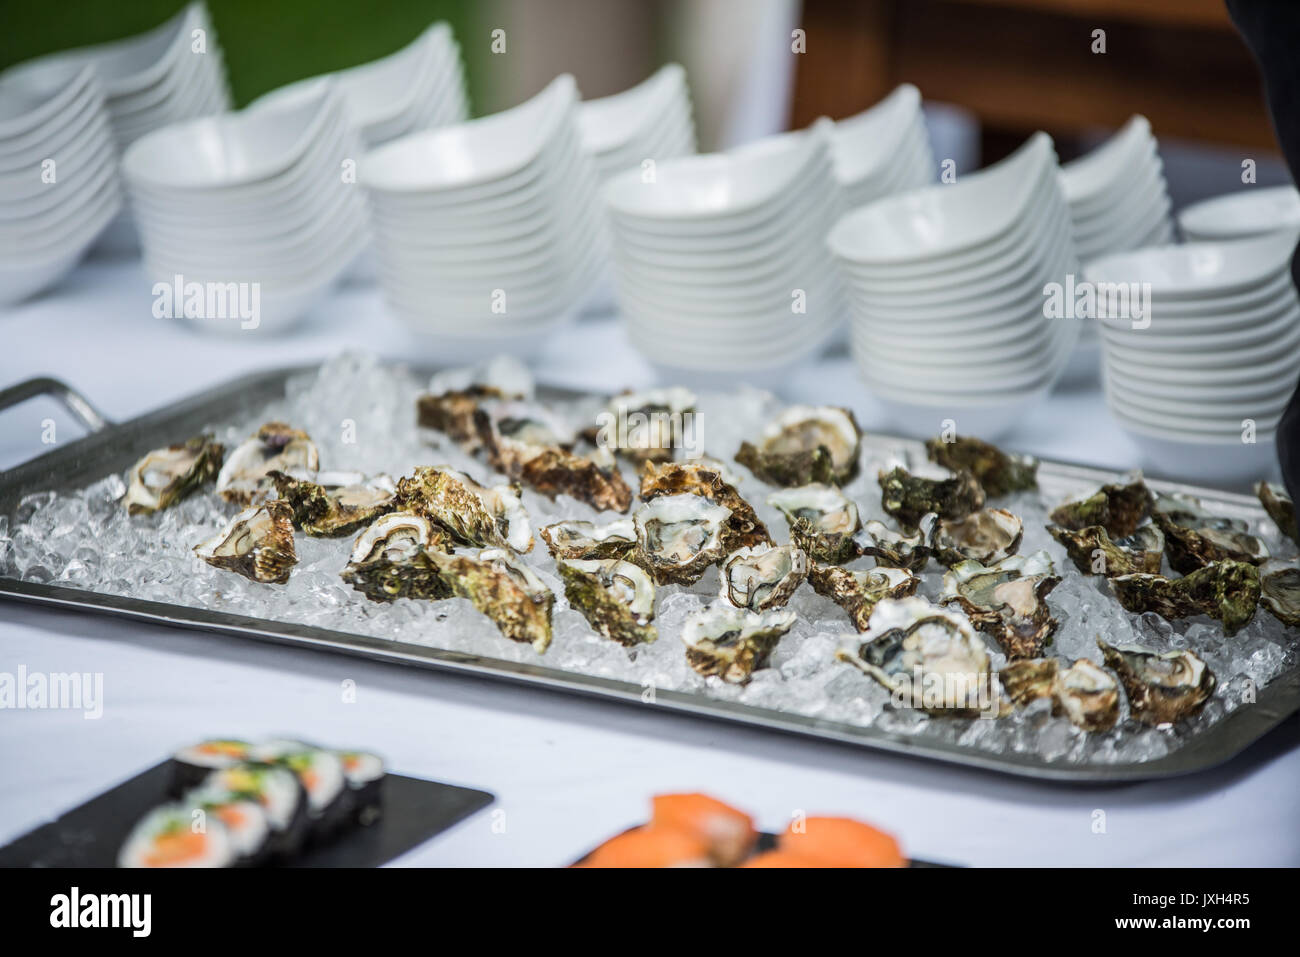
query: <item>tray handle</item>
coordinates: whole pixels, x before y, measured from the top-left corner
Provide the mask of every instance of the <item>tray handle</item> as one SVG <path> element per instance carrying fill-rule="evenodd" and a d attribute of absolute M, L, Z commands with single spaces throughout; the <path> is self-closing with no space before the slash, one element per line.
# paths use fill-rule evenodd
<path fill-rule="evenodd" d="M 88 399 L 62 381 L 51 377 L 35 377 L 0 390 L 0 411 L 13 407 L 31 398 L 47 396 L 55 399 L 90 432 L 98 432 L 108 428 L 112 421 L 99 412 Z"/>

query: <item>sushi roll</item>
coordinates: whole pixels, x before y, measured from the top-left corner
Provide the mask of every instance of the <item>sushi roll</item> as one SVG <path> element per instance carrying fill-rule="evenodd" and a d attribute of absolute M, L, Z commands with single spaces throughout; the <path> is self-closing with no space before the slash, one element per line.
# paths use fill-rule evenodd
<path fill-rule="evenodd" d="M 343 763 L 337 753 L 295 741 L 280 740 L 263 743 L 254 748 L 251 755 L 254 760 L 289 769 L 297 776 L 307 794 L 312 837 L 318 840 L 330 837 L 351 821 L 354 802 L 343 769 Z"/>
<path fill-rule="evenodd" d="M 245 761 L 252 746 L 248 742 L 232 739 L 210 739 L 180 750 L 173 755 L 174 766 L 172 793 L 178 797 L 188 791 L 201 785 L 212 771 L 230 767 Z"/>
<path fill-rule="evenodd" d="M 259 866 L 267 862 L 271 853 L 272 830 L 268 814 L 259 803 L 249 797 L 211 788 L 201 788 L 187 794 L 185 803 L 202 809 L 218 820 L 228 833 L 239 865 L 244 867 Z"/>
<path fill-rule="evenodd" d="M 734 866 L 747 857 L 753 851 L 759 835 L 750 816 L 712 797 L 701 793 L 656 795 L 653 799 L 651 824 L 656 827 L 678 829 L 692 834 L 704 840 L 716 865 L 725 867 Z"/>
<path fill-rule="evenodd" d="M 385 775 L 385 770 L 382 759 L 373 754 L 357 751 L 340 751 L 336 754 L 341 760 L 346 781 L 352 795 L 353 813 L 358 823 L 366 827 L 379 818 L 382 811 L 382 788 Z"/>
<path fill-rule="evenodd" d="M 162 805 L 148 813 L 133 829 L 119 853 L 117 866 L 127 868 L 205 867 L 216 868 L 233 866 L 237 856 L 230 833 L 219 819 L 209 816 L 196 818 L 194 805 L 186 803 Z"/>
<path fill-rule="evenodd" d="M 265 764 L 247 763 L 213 772 L 205 782 L 202 789 L 252 801 L 260 806 L 265 813 L 271 830 L 269 854 L 280 860 L 292 859 L 302 849 L 310 829 L 310 821 L 307 794 L 297 776 L 286 768 Z"/>
<path fill-rule="evenodd" d="M 778 840 L 778 850 L 812 862 L 821 867 L 861 868 L 878 867 L 902 867 L 908 864 L 896 840 L 891 836 L 869 825 L 852 819 L 831 817 L 809 817 L 797 824 L 792 823 Z"/>

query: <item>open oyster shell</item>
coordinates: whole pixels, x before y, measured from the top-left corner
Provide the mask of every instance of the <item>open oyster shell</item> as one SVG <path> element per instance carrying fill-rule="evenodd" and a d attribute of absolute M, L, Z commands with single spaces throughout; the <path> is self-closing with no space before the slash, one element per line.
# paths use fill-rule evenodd
<path fill-rule="evenodd" d="M 258 506 L 252 506 L 240 511 L 216 536 L 194 547 L 195 554 L 210 565 L 239 574 L 255 582 L 283 584 L 288 581 L 291 567 L 297 563 L 293 537 L 292 510 L 285 502 L 271 501 Z"/>
<path fill-rule="evenodd" d="M 1045 596 L 1060 582 L 1047 552 L 1040 551 L 1027 556 L 1012 556 L 988 567 L 974 561 L 964 561 L 953 566 L 944 576 L 940 602 L 957 603 L 976 626 L 997 641 L 1009 659 L 1040 657 L 1059 623 L 1051 615 Z"/>
<path fill-rule="evenodd" d="M 660 584 L 692 584 L 700 579 L 709 566 L 721 560 L 726 553 L 725 536 L 726 524 L 732 513 L 729 509 L 698 495 L 681 494 L 657 497 L 637 510 L 633 516 L 637 538 L 635 560 Z"/>
<path fill-rule="evenodd" d="M 216 490 L 226 501 L 243 505 L 253 504 L 267 497 L 272 487 L 269 473 L 276 470 L 289 473 L 299 469 L 314 473 L 320 467 L 317 448 L 306 433 L 281 422 L 269 422 L 260 427 L 257 433 L 234 449 L 226 459 L 217 477 Z"/>
<path fill-rule="evenodd" d="M 558 559 L 577 560 L 624 559 L 631 555 L 636 546 L 636 527 L 632 518 L 601 524 L 580 520 L 565 521 L 542 527 L 539 533 L 551 554 Z"/>
<path fill-rule="evenodd" d="M 1138 573 L 1156 574 L 1160 572 L 1165 540 L 1158 526 L 1153 524 L 1139 526 L 1131 536 L 1113 540 L 1102 525 L 1089 526 L 1076 531 L 1053 525 L 1046 526 L 1052 537 L 1066 549 L 1067 554 L 1079 571 L 1086 575 L 1103 575 L 1109 577 Z"/>
<path fill-rule="evenodd" d="M 477 414 L 487 404 L 521 397 L 507 393 L 495 386 L 480 384 L 473 384 L 464 389 L 448 391 L 437 395 L 429 394 L 421 395 L 417 400 L 417 421 L 420 426 L 445 433 L 465 451 L 469 454 L 475 454 L 482 447 L 482 438 Z"/>
<path fill-rule="evenodd" d="M 382 473 L 368 478 L 359 473 L 299 473 L 295 476 L 276 470 L 268 473 L 281 499 L 292 507 L 294 525 L 311 536 L 334 537 L 352 533 L 394 508 L 396 488 L 390 476 Z"/>
<path fill-rule="evenodd" d="M 854 537 L 855 548 L 858 555 L 874 557 L 878 565 L 918 572 L 924 567 L 934 552 L 935 540 L 939 519 L 934 513 L 927 513 L 920 521 L 916 529 L 906 532 L 891 529 L 882 522 L 874 520 L 867 522 Z"/>
<path fill-rule="evenodd" d="M 814 564 L 809 573 L 809 582 L 817 593 L 832 600 L 843 608 L 858 631 L 866 631 L 872 610 L 878 602 L 885 599 L 897 599 L 914 595 L 920 583 L 920 578 L 909 571 L 901 568 L 887 567 L 851 571 L 840 566 Z"/>
<path fill-rule="evenodd" d="M 769 504 L 782 512 L 788 523 L 792 542 L 804 550 L 811 561 L 838 564 L 856 558 L 858 547 L 853 537 L 861 526 L 857 506 L 836 487 L 822 484 L 811 484 L 774 493 L 767 500 Z"/>
<path fill-rule="evenodd" d="M 720 569 L 721 584 L 719 597 L 730 605 L 754 611 L 783 607 L 801 583 L 807 578 L 809 565 L 806 553 L 796 545 L 760 545 L 738 549 L 731 553 L 723 562 Z"/>
<path fill-rule="evenodd" d="M 374 601 L 391 601 L 400 598 L 425 599 L 442 599 L 452 597 L 452 588 L 443 578 L 441 568 L 428 556 L 427 551 L 449 551 L 450 543 L 446 535 L 423 516 L 408 512 L 391 512 L 373 522 L 355 541 L 348 564 L 340 574 L 343 579 Z"/>
<path fill-rule="evenodd" d="M 1269 558 L 1268 549 L 1262 540 L 1239 527 L 1240 523 L 1233 520 L 1181 510 L 1167 512 L 1157 507 L 1153 514 L 1153 520 L 1164 535 L 1166 552 L 1171 567 L 1178 572 L 1186 574 L 1212 563 L 1227 560 L 1248 562 L 1257 566 Z M 1158 506 L 1169 499 L 1162 499 Z"/>
<path fill-rule="evenodd" d="M 1295 542 L 1300 543 L 1300 530 L 1298 530 L 1294 503 L 1286 489 L 1282 486 L 1265 482 L 1259 482 L 1254 489 L 1261 503 L 1281 533 Z"/>
<path fill-rule="evenodd" d="M 654 642 L 658 636 L 654 624 L 655 586 L 645 571 L 632 563 L 613 559 L 587 561 L 581 560 L 562 560 L 557 563 L 558 570 L 565 583 L 565 593 L 570 605 L 581 613 L 595 631 L 628 647 Z"/>
<path fill-rule="evenodd" d="M 757 444 L 743 442 L 735 457 L 737 462 L 747 467 L 760 480 L 782 487 L 795 487 L 814 483 L 844 485 L 858 473 L 862 433 L 850 409 L 836 407 L 799 405 L 788 408 L 764 427 Z"/>
<path fill-rule="evenodd" d="M 1130 712 L 1137 720 L 1150 725 L 1171 725 L 1199 710 L 1214 692 L 1217 683 L 1215 675 L 1204 661 L 1191 651 L 1173 651 L 1161 654 L 1137 646 L 1123 647 L 1112 646 L 1099 639 L 1098 643 L 1106 664 L 1116 671 L 1128 695 Z"/>
<path fill-rule="evenodd" d="M 967 618 L 954 610 L 936 606 L 920 596 L 878 601 L 870 616 L 866 631 L 851 638 L 836 652 L 836 658 L 857 668 L 890 690 L 895 706 L 917 708 L 936 715 L 974 717 L 982 714 L 1001 715 L 1009 705 L 999 695 L 987 650 Z"/>
<path fill-rule="evenodd" d="M 1050 516 L 1054 523 L 1064 528 L 1076 531 L 1094 525 L 1102 525 L 1112 539 L 1130 537 L 1150 512 L 1153 500 L 1151 493 L 1140 476 L 1125 484 L 1108 484 L 1085 496 L 1067 501 L 1054 510 Z"/>
<path fill-rule="evenodd" d="M 425 552 L 438 569 L 455 596 L 468 599 L 481 612 L 493 620 L 501 634 L 516 642 L 530 644 L 538 654 L 545 653 L 552 639 L 552 613 L 555 595 L 530 568 L 518 561 L 508 549 L 493 548 L 480 551 L 477 557 L 433 551 Z"/>
<path fill-rule="evenodd" d="M 480 485 L 468 476 L 447 466 L 417 468 L 412 475 L 399 479 L 395 504 L 397 509 L 421 514 L 446 530 L 457 543 L 478 547 L 505 547 L 519 553 L 529 552 L 534 544 L 528 517 L 516 488 L 504 485 L 489 488 Z"/>
<path fill-rule="evenodd" d="M 787 610 L 774 610 L 757 613 L 720 603 L 716 603 L 691 615 L 683 626 L 681 638 L 686 647 L 686 657 L 691 667 L 701 675 L 719 677 L 726 682 L 741 684 L 748 682 L 755 670 L 765 667 L 779 640 L 796 622 L 795 614 Z"/>
<path fill-rule="evenodd" d="M 926 442 L 927 453 L 930 460 L 954 472 L 967 471 L 974 475 L 988 497 L 1000 497 L 1016 491 L 1037 489 L 1038 460 L 1025 456 L 1009 455 L 993 444 L 971 437 L 956 437 L 951 441 L 935 437 Z"/>
<path fill-rule="evenodd" d="M 985 493 L 971 473 L 967 471 L 958 472 L 952 478 L 934 479 L 911 475 L 903 468 L 897 467 L 890 471 L 878 473 L 878 481 L 882 491 L 882 508 L 907 528 L 915 528 L 927 513 L 936 513 L 941 519 L 955 520 L 964 518 L 982 507 L 985 500 Z"/>
<path fill-rule="evenodd" d="M 728 480 L 719 464 L 704 461 L 656 463 L 648 460 L 642 467 L 640 494 L 642 500 L 648 502 L 663 495 L 692 494 L 701 496 L 732 511 L 724 532 L 725 546 L 729 550 L 773 544 L 770 534 L 749 503 L 741 497 L 734 485 Z"/>
<path fill-rule="evenodd" d="M 1109 582 L 1119 602 L 1126 610 L 1136 613 L 1150 611 L 1170 620 L 1204 614 L 1221 621 L 1225 635 L 1232 636 L 1253 618 L 1260 598 L 1260 573 L 1254 565 L 1233 561 L 1224 561 L 1205 566 L 1181 578 L 1173 579 L 1151 574 L 1132 574 L 1110 578 Z"/>
<path fill-rule="evenodd" d="M 224 455 L 224 446 L 213 441 L 211 435 L 201 435 L 183 442 L 149 452 L 133 465 L 129 473 L 129 486 L 124 501 L 130 515 L 150 513 L 165 509 L 216 477 L 220 469 Z"/>
<path fill-rule="evenodd" d="M 1065 669 L 1056 658 L 1020 659 L 1009 663 L 998 673 L 1004 691 L 1017 705 L 1024 706 L 1039 698 L 1051 698 L 1053 715 L 1066 717 L 1077 727 L 1088 732 L 1106 731 L 1114 726 L 1119 716 L 1118 681 L 1106 671 L 1087 659 L 1078 659 Z"/>
<path fill-rule="evenodd" d="M 588 436 L 600 448 L 617 454 L 639 464 L 646 461 L 664 462 L 673 460 L 675 449 L 689 446 L 696 402 L 696 394 L 682 387 L 669 387 L 636 392 L 627 392 L 613 397 L 604 411 L 602 425 Z"/>
<path fill-rule="evenodd" d="M 933 549 L 938 562 L 950 567 L 962 561 L 973 560 L 985 565 L 992 565 L 1017 553 L 1023 536 L 1023 524 L 1019 517 L 1004 509 L 988 508 L 974 512 L 964 518 L 952 520 L 940 520 L 934 534 Z"/>
<path fill-rule="evenodd" d="M 1260 602 L 1279 620 L 1292 627 L 1300 627 L 1300 569 L 1293 565 L 1276 562 L 1269 562 L 1260 568 Z"/>

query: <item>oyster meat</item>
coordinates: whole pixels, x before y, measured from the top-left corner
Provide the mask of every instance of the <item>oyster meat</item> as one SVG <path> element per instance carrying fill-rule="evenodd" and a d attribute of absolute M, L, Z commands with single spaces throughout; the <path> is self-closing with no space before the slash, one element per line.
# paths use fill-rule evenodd
<path fill-rule="evenodd" d="M 909 571 L 901 568 L 881 567 L 864 570 L 849 570 L 837 565 L 822 565 L 814 564 L 809 573 L 809 581 L 816 592 L 830 599 L 843 608 L 858 631 L 866 631 L 873 607 L 881 600 L 902 598 L 914 595 L 920 583 L 920 578 Z"/>
<path fill-rule="evenodd" d="M 489 488 L 480 485 L 468 476 L 447 466 L 417 468 L 412 475 L 398 480 L 395 505 L 398 510 L 421 514 L 447 531 L 455 542 L 473 547 L 503 547 L 522 554 L 530 551 L 534 544 L 529 520 L 516 487 L 504 485 Z"/>
<path fill-rule="evenodd" d="M 1064 528 L 1076 531 L 1095 525 L 1103 526 L 1112 539 L 1125 538 L 1133 534 L 1139 525 L 1148 515 L 1152 506 L 1152 495 L 1140 476 L 1125 484 L 1108 484 L 1085 496 L 1067 501 L 1054 510 L 1050 515 L 1052 522 Z"/>
<path fill-rule="evenodd" d="M 285 503 L 277 500 L 244 509 L 232 519 L 220 533 L 194 548 L 195 554 L 210 565 L 239 574 L 255 582 L 283 584 L 288 581 L 291 567 L 298 563 L 293 538 L 292 509 Z"/>
<path fill-rule="evenodd" d="M 726 553 L 724 534 L 731 510 L 700 496 L 684 494 L 659 496 L 641 507 L 633 515 L 637 541 L 634 559 L 660 584 L 693 584 L 701 578 L 708 567 L 723 559 Z"/>
<path fill-rule="evenodd" d="M 857 556 L 858 545 L 853 538 L 861 526 L 857 506 L 836 487 L 822 484 L 812 484 L 777 492 L 768 498 L 768 504 L 782 512 L 788 523 L 792 542 L 804 550 L 811 561 L 838 564 L 848 561 Z"/>
<path fill-rule="evenodd" d="M 692 428 L 697 396 L 689 390 L 680 386 L 619 394 L 612 398 L 603 414 L 602 425 L 589 436 L 597 447 L 623 456 L 639 464 L 646 461 L 666 462 L 674 459 L 674 449 L 691 446 L 694 436 L 688 434 Z"/>
<path fill-rule="evenodd" d="M 671 462 L 660 464 L 648 460 L 643 466 L 640 490 L 642 500 L 648 502 L 660 496 L 687 493 L 697 495 L 731 510 L 724 534 L 726 548 L 730 550 L 774 544 L 769 532 L 752 507 L 739 493 L 719 463 L 698 460 L 684 463 Z"/>
<path fill-rule="evenodd" d="M 1087 732 L 1107 731 L 1114 726 L 1119 716 L 1118 683 L 1112 675 L 1087 659 L 1076 660 L 1068 668 L 1062 668 L 1056 658 L 1022 659 L 1008 663 L 999 673 L 1002 688 L 1015 704 L 1023 706 L 1039 698 L 1050 698 L 1053 716 L 1066 716 L 1074 725 Z"/>
<path fill-rule="evenodd" d="M 906 569 L 916 573 L 924 567 L 933 553 L 939 520 L 937 515 L 929 513 L 920 520 L 917 528 L 908 532 L 895 531 L 880 521 L 873 520 L 866 523 L 854 538 L 856 554 L 873 557 L 878 565 Z"/>
<path fill-rule="evenodd" d="M 561 560 L 556 565 L 565 584 L 565 593 L 570 605 L 581 613 L 595 631 L 628 647 L 654 642 L 658 636 L 654 624 L 655 586 L 645 571 L 632 563 L 615 559 L 598 560 Z"/>
<path fill-rule="evenodd" d="M 216 490 L 226 501 L 243 505 L 253 504 L 269 496 L 272 484 L 268 474 L 272 471 L 291 473 L 295 470 L 318 471 L 319 459 L 317 448 L 306 433 L 281 422 L 269 422 L 260 427 L 257 433 L 241 444 L 227 457 L 217 477 Z"/>
<path fill-rule="evenodd" d="M 911 475 L 899 466 L 888 472 L 880 472 L 877 478 L 882 491 L 882 508 L 906 527 L 915 528 L 927 513 L 936 513 L 941 519 L 955 520 L 964 518 L 982 507 L 985 500 L 984 491 L 970 472 L 962 471 L 947 479 L 934 479 Z"/>
<path fill-rule="evenodd" d="M 932 438 L 925 443 L 929 460 L 954 472 L 967 471 L 974 475 L 988 498 L 999 497 L 1018 491 L 1037 489 L 1037 460 L 1031 457 L 1007 454 L 995 445 L 973 437 L 956 437 L 950 441 L 940 438 Z"/>
<path fill-rule="evenodd" d="M 1248 562 L 1257 566 L 1269 558 L 1268 550 L 1262 540 L 1242 529 L 1237 521 L 1203 514 L 1197 515 L 1185 510 L 1179 510 L 1172 513 L 1161 510 L 1160 505 L 1169 499 L 1161 499 L 1153 513 L 1153 519 L 1163 534 L 1165 542 L 1165 552 L 1173 569 L 1183 574 L 1187 574 L 1212 563 L 1227 560 Z"/>
<path fill-rule="evenodd" d="M 737 462 L 747 467 L 760 480 L 782 487 L 796 487 L 815 483 L 844 485 L 858 473 L 862 433 L 851 411 L 840 407 L 798 405 L 787 409 L 764 427 L 757 444 L 743 442 L 735 457 Z"/>
<path fill-rule="evenodd" d="M 940 602 L 958 604 L 976 626 L 997 641 L 1009 659 L 1040 657 L 1059 623 L 1051 615 L 1045 596 L 1061 581 L 1046 552 L 1040 551 L 1027 556 L 1012 556 L 987 567 L 975 561 L 965 561 L 955 564 L 944 576 Z"/>
<path fill-rule="evenodd" d="M 684 624 L 681 635 L 688 662 L 695 671 L 704 676 L 717 676 L 729 683 L 743 684 L 749 681 L 754 671 L 765 667 L 780 638 L 795 624 L 795 613 L 783 609 L 760 612 L 755 612 L 721 603 L 716 603 L 691 615 Z"/>
<path fill-rule="evenodd" d="M 1300 627 L 1300 567 L 1271 561 L 1260 569 L 1260 601 L 1274 616 L 1287 625 L 1293 627 Z"/>
<path fill-rule="evenodd" d="M 589 521 L 577 520 L 564 521 L 543 527 L 538 531 L 551 554 L 558 559 L 579 560 L 624 559 L 631 555 L 636 545 L 636 527 L 633 519 L 629 518 L 598 525 Z"/>
<path fill-rule="evenodd" d="M 809 566 L 806 553 L 796 545 L 760 545 L 739 549 L 728 556 L 720 567 L 720 598 L 732 606 L 757 611 L 783 607 L 801 583 L 807 578 Z"/>
<path fill-rule="evenodd" d="M 1262 505 L 1281 533 L 1295 542 L 1300 543 L 1300 531 L 1298 531 L 1294 503 L 1286 489 L 1282 486 L 1265 482 L 1259 482 L 1254 489 Z"/>
<path fill-rule="evenodd" d="M 530 644 L 539 655 L 546 651 L 552 639 L 552 613 L 555 595 L 530 568 L 518 561 L 507 548 L 491 548 L 480 551 L 477 557 L 433 551 L 424 552 L 437 568 L 455 596 L 467 599 L 481 612 L 493 621 L 502 635 L 516 642 Z"/>
<path fill-rule="evenodd" d="M 393 508 L 396 488 L 390 476 L 382 473 L 368 478 L 360 473 L 340 472 L 298 473 L 291 475 L 274 469 L 268 475 L 274 484 L 280 498 L 292 507 L 294 525 L 311 536 L 334 537 L 352 533 Z"/>
<path fill-rule="evenodd" d="M 1119 602 L 1126 610 L 1136 613 L 1151 611 L 1169 620 L 1204 614 L 1221 621 L 1225 635 L 1232 636 L 1253 618 L 1260 598 L 1260 579 L 1258 569 L 1253 565 L 1241 562 L 1225 561 L 1203 567 L 1181 578 L 1173 579 L 1151 574 L 1132 574 L 1110 578 L 1109 582 Z"/>
<path fill-rule="evenodd" d="M 1162 654 L 1139 647 L 1115 647 L 1098 640 L 1106 664 L 1115 670 L 1128 695 L 1131 715 L 1143 723 L 1159 726 L 1173 724 L 1197 712 L 1212 695 L 1216 686 L 1216 677 L 1206 663 L 1191 651 L 1173 651 Z"/>
<path fill-rule="evenodd" d="M 207 435 L 200 435 L 187 441 L 149 452 L 133 465 L 129 474 L 129 486 L 124 501 L 130 515 L 145 514 L 165 509 L 216 477 L 221 467 L 225 448 Z"/>
<path fill-rule="evenodd" d="M 1023 536 L 1023 524 L 1019 517 L 1004 509 L 988 508 L 975 512 L 964 518 L 953 520 L 940 520 L 935 531 L 933 545 L 935 555 L 939 562 L 949 567 L 963 561 L 972 560 L 985 565 L 992 565 L 1017 553 Z"/>
<path fill-rule="evenodd" d="M 343 579 L 374 601 L 391 601 L 400 598 L 425 599 L 442 599 L 452 597 L 452 588 L 443 579 L 441 569 L 427 556 L 427 551 L 448 551 L 450 546 L 447 537 L 425 517 L 409 512 L 390 512 L 372 523 L 355 541 L 348 564 L 340 574 Z"/>
<path fill-rule="evenodd" d="M 1165 538 L 1156 524 L 1146 524 L 1138 527 L 1130 536 L 1112 540 L 1104 526 L 1098 525 L 1072 530 L 1055 525 L 1045 526 L 1053 538 L 1064 547 L 1068 555 L 1079 571 L 1086 575 L 1103 575 L 1109 577 L 1139 573 L 1160 574 Z"/>
<path fill-rule="evenodd" d="M 958 612 L 935 605 L 921 597 L 882 600 L 874 606 L 865 632 L 851 638 L 836 652 L 836 658 L 857 668 L 890 690 L 895 707 L 917 708 L 933 714 L 969 717 L 1004 714 L 1006 704 L 998 696 L 988 653 L 969 620 Z"/>

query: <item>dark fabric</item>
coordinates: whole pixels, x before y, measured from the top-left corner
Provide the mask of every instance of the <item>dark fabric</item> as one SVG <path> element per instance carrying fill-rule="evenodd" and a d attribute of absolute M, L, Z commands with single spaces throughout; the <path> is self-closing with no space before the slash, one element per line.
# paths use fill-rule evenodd
<path fill-rule="evenodd" d="M 1277 139 L 1294 180 L 1300 182 L 1300 38 L 1300 0 L 1225 0 L 1231 18 L 1255 56 L 1263 76 L 1267 99 Z M 1300 388 L 1293 394 L 1278 426 L 1276 444 L 1284 482 L 1293 500 L 1300 500 Z M 1293 281 L 1300 289 L 1300 248 L 1291 263 Z"/>

